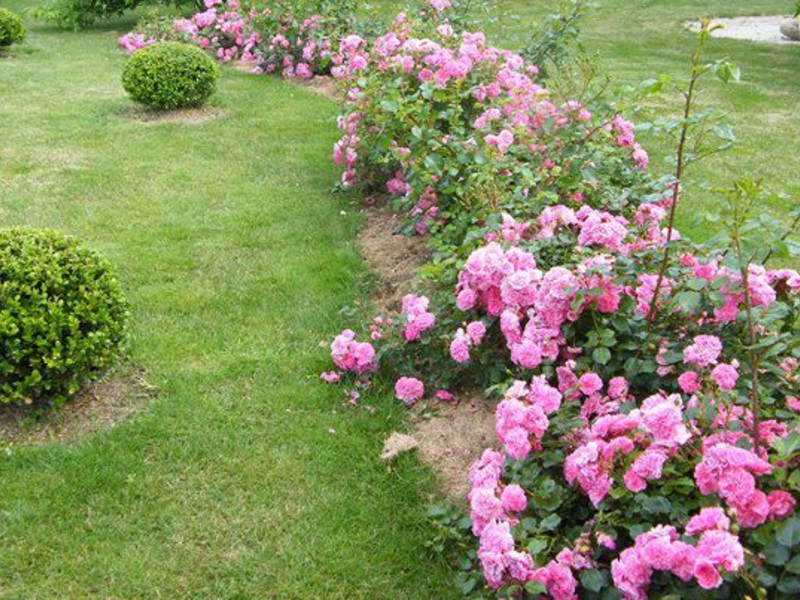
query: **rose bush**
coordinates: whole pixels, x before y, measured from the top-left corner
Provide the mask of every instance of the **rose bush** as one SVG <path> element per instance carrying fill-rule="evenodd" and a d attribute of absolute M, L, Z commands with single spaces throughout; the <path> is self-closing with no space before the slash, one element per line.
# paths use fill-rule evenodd
<path fill-rule="evenodd" d="M 332 63 L 332 50 L 339 38 L 355 27 L 353 0 L 339 1 L 319 0 L 294 3 L 290 9 L 277 2 L 259 8 L 243 6 L 238 0 L 205 0 L 205 9 L 188 19 L 178 19 L 165 28 L 160 20 L 143 23 L 135 30 L 119 38 L 119 44 L 129 54 L 156 41 L 173 40 L 195 44 L 214 53 L 221 62 L 240 60 L 253 63 L 254 72 L 277 73 L 289 78 L 308 79 L 316 75 L 329 73 Z"/>
<path fill-rule="evenodd" d="M 388 33 L 370 42 L 352 34 L 344 39 L 333 72 L 347 87 L 346 113 L 339 122 L 343 134 L 335 149 L 334 160 L 345 167 L 341 184 L 390 194 L 396 198 L 395 208 L 410 218 L 415 231 L 422 233 L 435 226 L 442 237 L 459 246 L 474 226 L 503 211 L 516 218 L 538 212 L 547 205 L 562 203 L 611 208 L 621 214 L 633 213 L 635 206 L 627 201 L 633 190 L 650 194 L 654 187 L 643 170 L 648 156 L 635 140 L 631 126 L 610 106 L 599 105 L 591 111 L 578 102 L 557 100 L 535 78 L 537 66 L 526 64 L 518 54 L 488 45 L 483 32 L 457 34 L 448 22 L 417 21 L 401 13 Z"/>
<path fill-rule="evenodd" d="M 504 389 L 495 419 L 501 451 L 487 450 L 471 471 L 470 511 L 477 549 L 474 555 L 486 585 L 504 596 L 545 594 L 554 598 L 642 598 L 665 593 L 681 597 L 789 595 L 800 592 L 795 556 L 800 540 L 795 494 L 800 490 L 798 412 L 800 277 L 793 269 L 770 269 L 758 263 L 772 254 L 743 251 L 745 225 L 734 205 L 728 246 L 714 249 L 681 238 L 669 217 L 680 196 L 677 180 L 649 175 L 647 156 L 617 107 L 554 98 L 536 77 L 536 69 L 514 53 L 489 46 L 482 33 L 456 31 L 447 20 L 448 2 L 431 2 L 435 22 L 398 16 L 391 31 L 371 41 L 355 36 L 344 37 L 333 73 L 347 86 L 347 104 L 333 158 L 344 167 L 342 184 L 393 195 L 395 208 L 410 219 L 411 229 L 429 234 L 433 261 L 423 269 L 426 296 L 407 295 L 397 313 L 374 318 L 367 341 L 357 342 L 351 331 L 331 347 L 339 370 L 324 375 L 331 382 L 354 376 L 363 383 L 375 372 L 396 379 L 395 395 L 409 405 L 427 394 L 448 400 L 454 388 L 467 382 Z M 344 341 L 355 361 L 338 362 Z"/>

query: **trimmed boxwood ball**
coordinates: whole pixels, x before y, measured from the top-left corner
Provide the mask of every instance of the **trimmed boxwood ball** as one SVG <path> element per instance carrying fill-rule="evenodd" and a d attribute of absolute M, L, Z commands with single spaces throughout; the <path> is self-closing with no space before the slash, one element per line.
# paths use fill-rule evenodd
<path fill-rule="evenodd" d="M 16 43 L 20 43 L 25 39 L 26 31 L 22 19 L 17 15 L 8 9 L 0 8 L 0 50 Z"/>
<path fill-rule="evenodd" d="M 216 89 L 216 85 L 219 78 L 219 68 L 216 62 L 197 46 L 176 42 L 160 42 L 139 49 L 128 59 L 122 74 L 123 87 L 133 100 L 150 108 L 165 110 L 201 106 Z"/>
<path fill-rule="evenodd" d="M 0 403 L 13 403 L 61 405 L 87 382 L 111 366 L 119 355 L 126 337 L 127 305 L 109 263 L 78 240 L 55 231 L 18 228 L 0 231 Z"/>

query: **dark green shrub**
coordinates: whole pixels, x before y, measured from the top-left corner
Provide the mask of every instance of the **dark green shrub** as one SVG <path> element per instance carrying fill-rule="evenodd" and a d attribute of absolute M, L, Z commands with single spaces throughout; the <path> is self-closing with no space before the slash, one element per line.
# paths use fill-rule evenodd
<path fill-rule="evenodd" d="M 219 68 L 216 62 L 198 47 L 177 42 L 160 42 L 136 51 L 128 60 L 123 70 L 122 79 L 123 87 L 133 100 L 146 106 L 163 110 L 199 106 L 215 91 L 219 75 Z"/>
<path fill-rule="evenodd" d="M 128 311 L 118 283 L 108 262 L 74 238 L 49 230 L 12 229 L 0 231 L 0 404 L 13 402 L 62 404 L 86 382 L 113 364 L 124 343 Z"/>
<path fill-rule="evenodd" d="M 7 9 L 0 8 L 0 50 L 17 43 L 21 43 L 25 39 L 26 31 L 22 20 L 19 16 Z"/>

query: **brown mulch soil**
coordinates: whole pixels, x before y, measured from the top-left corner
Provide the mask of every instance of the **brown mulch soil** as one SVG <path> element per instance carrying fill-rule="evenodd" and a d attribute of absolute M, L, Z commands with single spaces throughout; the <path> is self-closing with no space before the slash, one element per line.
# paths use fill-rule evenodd
<path fill-rule="evenodd" d="M 35 444 L 55 441 L 62 442 L 74 441 L 97 431 L 114 426 L 148 403 L 155 396 L 155 388 L 148 384 L 139 370 L 112 374 L 105 379 L 92 383 L 74 397 L 71 401 L 59 408 L 37 412 L 26 406 L 0 406 L 0 446 Z"/>
<path fill-rule="evenodd" d="M 336 101 L 341 100 L 342 96 L 337 87 L 336 80 L 330 76 L 319 75 L 310 80 L 293 80 L 300 86 L 312 92 Z"/>
<path fill-rule="evenodd" d="M 495 410 L 497 403 L 486 399 L 479 391 L 457 397 L 457 402 L 452 404 L 441 404 L 439 409 L 432 416 L 425 418 L 415 414 L 412 420 L 414 426 L 411 434 L 418 443 L 419 458 L 436 473 L 442 491 L 453 503 L 464 504 L 470 487 L 469 478 L 469 469 L 473 462 L 478 459 L 486 448 L 497 448 L 497 437 L 495 433 Z"/>
<path fill-rule="evenodd" d="M 202 124 L 218 118 L 224 115 L 225 111 L 221 108 L 207 107 L 190 108 L 165 111 L 147 109 L 137 106 L 126 107 L 124 113 L 127 117 L 140 122 L 149 124 L 170 123 L 178 123 L 191 125 Z"/>
<path fill-rule="evenodd" d="M 364 259 L 379 278 L 378 284 L 374 293 L 373 300 L 381 311 L 386 311 L 391 305 L 399 303 L 404 295 L 412 290 L 412 284 L 415 273 L 425 262 L 428 255 L 423 237 L 404 235 L 398 232 L 399 224 L 397 217 L 385 208 L 371 208 L 366 210 L 367 220 L 366 225 L 359 234 L 359 242 Z"/>
<path fill-rule="evenodd" d="M 425 404 L 410 412 L 413 428 L 409 433 L 413 441 L 395 433 L 387 440 L 384 449 L 384 460 L 390 459 L 400 453 L 416 449 L 420 459 L 436 473 L 442 491 L 451 501 L 464 504 L 469 487 L 468 472 L 471 465 L 487 447 L 496 447 L 494 414 L 496 403 L 488 400 L 479 392 L 460 393 L 454 403 L 436 403 L 431 411 Z M 399 220 L 386 208 L 366 208 L 367 223 L 358 237 L 363 257 L 380 280 L 372 300 L 382 312 L 397 306 L 405 294 L 413 290 L 413 279 L 416 272 L 426 261 L 428 254 L 423 237 L 398 234 Z"/>

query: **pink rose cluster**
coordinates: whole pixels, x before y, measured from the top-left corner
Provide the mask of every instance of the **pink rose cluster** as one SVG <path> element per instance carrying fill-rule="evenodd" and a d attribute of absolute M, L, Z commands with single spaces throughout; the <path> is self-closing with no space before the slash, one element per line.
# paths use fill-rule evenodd
<path fill-rule="evenodd" d="M 800 278 L 795 271 L 750 265 L 746 277 L 726 267 L 723 255 L 677 254 L 667 273 L 658 273 L 664 245 L 681 237 L 677 231 L 662 228 L 672 202 L 670 185 L 644 203 L 604 198 L 587 188 L 548 190 L 546 182 L 568 166 L 556 160 L 568 133 L 581 140 L 593 134 L 596 117 L 577 102 L 554 103 L 551 94 L 532 79 L 536 72 L 515 54 L 487 46 L 483 33 L 458 33 L 446 22 L 427 38 L 414 37 L 404 14 L 388 33 L 370 43 L 354 35 L 343 38 L 334 73 L 350 87 L 334 158 L 345 167 L 343 184 L 383 184 L 405 209 L 421 220 L 434 207 L 431 219 L 444 224 L 453 205 L 464 210 L 449 190 L 457 176 L 436 167 L 434 149 L 457 141 L 452 131 L 428 138 L 393 121 L 379 82 L 399 82 L 409 98 L 420 92 L 455 98 L 470 94 L 474 112 L 466 111 L 466 153 L 492 165 L 491 177 L 506 214 L 491 216 L 485 229 L 469 231 L 469 240 L 483 240 L 462 265 L 453 294 L 462 321 L 450 339 L 450 356 L 461 365 L 495 351 L 497 362 L 516 374 L 536 369 L 509 387 L 495 413 L 495 429 L 503 451 L 487 450 L 471 471 L 470 509 L 484 575 L 492 588 L 538 580 L 553 598 L 577 598 L 577 571 L 607 565 L 613 555 L 593 559 L 592 544 L 582 538 L 542 567 L 516 545 L 528 533 L 516 530 L 531 496 L 511 479 L 545 459 L 555 463 L 549 474 L 563 479 L 597 510 L 583 528 L 597 537 L 598 553 L 616 549 L 614 539 L 598 532 L 611 512 L 615 517 L 642 492 L 658 493 L 675 472 L 694 472 L 697 502 L 721 502 L 725 508 L 706 508 L 688 522 L 681 538 L 676 524 L 661 524 L 634 538 L 611 565 L 614 583 L 625 598 L 645 598 L 655 572 L 666 572 L 710 590 L 744 566 L 742 543 L 735 532 L 786 517 L 796 509 L 794 497 L 776 487 L 769 461 L 772 443 L 790 432 L 785 423 L 760 419 L 740 403 L 747 391 L 737 363 L 722 341 L 740 329 L 747 296 L 759 319 L 786 295 L 800 296 Z M 615 157 L 647 167 L 647 155 L 635 140 L 632 124 L 618 115 L 600 128 Z M 404 341 L 417 341 L 436 311 L 414 295 L 403 306 Z M 422 380 L 401 377 L 396 386 L 396 396 L 409 404 L 425 394 Z M 627 334 L 656 330 L 664 323 L 678 324 L 650 346 L 635 347 L 641 338 Z M 529 187 L 516 186 L 522 164 L 543 178 Z M 783 357 L 783 384 L 797 383 L 796 366 Z M 617 375 L 622 364 L 616 352 L 632 354 L 630 379 Z M 651 380 L 644 383 L 647 371 L 637 369 L 643 363 L 654 364 Z M 800 412 L 796 394 L 786 397 L 788 408 Z M 518 463 L 506 479 L 505 460 Z M 489 346 L 501 333 L 505 348 Z M 623 527 L 611 534 L 626 539 Z M 370 173 L 371 160 L 381 166 Z"/>
<path fill-rule="evenodd" d="M 649 163 L 649 158 L 647 153 L 641 145 L 635 141 L 634 134 L 634 124 L 618 115 L 612 121 L 611 125 L 616 137 L 617 144 L 622 147 L 630 147 L 632 150 L 631 157 L 641 169 L 646 169 Z"/>
<path fill-rule="evenodd" d="M 497 407 L 495 417 L 497 435 L 507 454 L 517 460 L 524 460 L 534 447 L 538 447 L 538 443 L 549 427 L 548 415 L 558 410 L 561 406 L 562 394 L 555 388 L 549 385 L 544 375 L 531 378 L 530 386 L 520 381 L 515 382 L 507 391 L 504 399 Z"/>
<path fill-rule="evenodd" d="M 186 19 L 178 19 L 173 22 L 171 39 L 176 38 L 215 52 L 218 59 L 223 62 L 238 60 L 257 64 L 253 72 L 277 73 L 288 78 L 310 79 L 323 63 L 331 58 L 330 41 L 322 31 L 322 16 L 312 15 L 306 18 L 291 14 L 279 14 L 269 7 L 262 10 L 251 9 L 245 13 L 237 0 L 205 0 L 205 9 Z M 119 43 L 129 55 L 143 46 L 159 41 L 154 38 L 145 38 L 141 33 L 132 32 L 120 38 Z"/>
<path fill-rule="evenodd" d="M 772 473 L 772 465 L 749 450 L 721 442 L 706 447 L 702 459 L 695 468 L 694 475 L 699 491 L 705 495 L 715 493 L 727 502 L 728 506 L 736 511 L 737 521 L 742 527 L 749 528 L 757 527 L 768 520 L 781 520 L 794 511 L 795 501 L 787 492 L 777 490 L 767 494 L 757 489 L 755 477 Z"/>
<path fill-rule="evenodd" d="M 469 497 L 474 534 L 480 538 L 478 556 L 488 585 L 495 590 L 511 582 L 538 581 L 545 586 L 549 595 L 556 600 L 571 600 L 577 598 L 575 592 L 579 584 L 572 573 L 569 561 L 573 559 L 573 554 L 568 551 L 561 553 L 557 559 L 540 568 L 536 568 L 533 558 L 529 553 L 516 550 L 510 527 L 518 522 L 515 516 L 525 509 L 527 500 L 524 490 L 516 484 L 502 485 L 500 480 L 503 472 L 504 455 L 487 448 L 479 460 L 474 463 L 470 470 L 470 480 L 472 487 Z"/>
<path fill-rule="evenodd" d="M 405 327 L 403 333 L 404 338 L 408 341 L 414 341 L 419 339 L 422 332 L 430 328 L 435 322 L 435 317 L 434 313 L 428 311 L 429 301 L 428 297 L 411 294 L 406 294 L 402 300 L 402 313 L 405 317 Z"/>
<path fill-rule="evenodd" d="M 377 364 L 375 361 L 375 348 L 368 342 L 360 342 L 356 341 L 354 332 L 350 329 L 346 329 L 334 339 L 331 345 L 331 357 L 336 366 L 343 371 L 361 374 L 369 373 L 377 368 Z"/>
<path fill-rule="evenodd" d="M 686 535 L 699 535 L 695 545 L 680 540 L 675 527 L 660 525 L 637 536 L 633 546 L 624 550 L 610 565 L 615 586 L 626 600 L 644 600 L 648 598 L 647 590 L 651 582 L 652 574 L 656 571 L 670 572 L 685 582 L 695 578 L 699 586 L 708 590 L 718 588 L 722 582 L 722 574 L 736 572 L 744 566 L 744 550 L 738 538 L 728 531 L 729 521 L 720 508 L 704 508 L 687 523 Z"/>
<path fill-rule="evenodd" d="M 683 350 L 684 363 L 692 366 L 698 370 L 687 370 L 679 376 L 677 382 L 685 394 L 695 394 L 703 388 L 703 379 L 710 379 L 719 390 L 726 392 L 734 389 L 739 378 L 738 368 L 740 364 L 735 359 L 730 363 L 720 363 L 718 360 L 722 352 L 722 342 L 717 336 L 709 335 L 698 335 L 693 338 L 692 343 Z"/>
<path fill-rule="evenodd" d="M 137 32 L 130 32 L 118 38 L 118 43 L 125 51 L 129 55 L 143 47 L 151 45 L 157 42 L 157 39 L 150 37 L 146 37 L 142 34 Z"/>
<path fill-rule="evenodd" d="M 557 166 L 546 157 L 548 149 L 542 138 L 569 126 L 578 126 L 585 136 L 612 130 L 611 122 L 605 128 L 588 124 L 593 115 L 578 103 L 569 100 L 559 107 L 551 101 L 549 92 L 532 78 L 539 70 L 528 64 L 518 55 L 505 49 L 488 46 L 483 32 L 464 32 L 457 34 L 449 23 L 442 23 L 430 37 L 415 37 L 405 14 L 399 14 L 391 31 L 369 42 L 354 35 L 342 40 L 339 52 L 332 57 L 335 66 L 331 73 L 348 85 L 348 114 L 357 117 L 359 134 L 345 133 L 337 146 L 337 155 L 344 155 L 345 147 L 358 154 L 360 145 L 365 147 L 381 128 L 372 124 L 370 104 L 375 98 L 367 97 L 362 87 L 364 78 L 373 75 L 402 76 L 410 89 L 427 84 L 445 90 L 467 88 L 471 93 L 481 114 L 465 123 L 476 130 L 470 139 L 476 148 L 490 156 L 512 154 L 514 149 L 520 149 L 519 160 L 525 164 L 540 164 L 547 169 Z M 392 157 L 400 163 L 402 175 L 424 171 L 424 157 Z M 631 128 L 624 136 L 625 145 L 632 148 L 631 159 L 643 168 L 647 162 L 646 152 L 635 142 Z M 605 223 L 592 234 L 595 238 L 609 230 L 612 242 L 617 243 L 613 224 Z M 357 172 L 349 164 L 343 180 L 346 186 L 358 182 Z M 450 5 L 449 0 L 430 0 L 437 14 Z M 447 134 L 438 141 L 446 146 L 450 141 Z M 610 147 L 614 137 L 608 133 Z M 442 188 L 434 189 L 439 196 Z M 393 172 L 391 180 L 398 179 Z"/>
<path fill-rule="evenodd" d="M 491 242 L 471 253 L 459 275 L 459 281 L 456 291 L 456 307 L 466 312 L 482 309 L 491 317 L 499 317 L 500 329 L 505 338 L 512 363 L 525 368 L 536 368 L 546 360 L 555 360 L 566 341 L 561 332 L 564 325 L 576 321 L 584 311 L 592 308 L 607 314 L 616 313 L 624 296 L 632 296 L 643 306 L 642 313 L 648 310 L 652 289 L 646 301 L 641 301 L 642 289 L 615 280 L 613 270 L 615 259 L 609 255 L 601 255 L 588 259 L 571 269 L 559 265 L 544 272 L 538 269 L 533 255 L 519 247 L 513 246 L 506 250 L 497 242 Z M 450 352 L 458 362 L 466 361 L 466 336 L 457 333 L 455 342 L 458 352 Z M 589 292 L 577 307 L 574 302 L 579 291 Z M 642 286 L 654 285 L 654 281 L 647 280 Z M 730 374 L 717 374 L 723 377 L 730 379 Z M 607 237 L 604 243 L 613 244 Z"/>
<path fill-rule="evenodd" d="M 256 72 L 277 73 L 286 78 L 312 79 L 317 71 L 324 70 L 323 66 L 329 61 L 332 55 L 330 33 L 325 30 L 323 15 L 316 14 L 304 19 L 295 15 L 282 15 L 277 19 L 278 31 L 272 31 L 258 47 L 258 58 L 259 66 Z"/>
<path fill-rule="evenodd" d="M 596 507 L 604 500 L 614 482 L 613 471 L 622 458 L 638 450 L 642 450 L 622 477 L 626 487 L 633 492 L 644 491 L 648 481 L 660 479 L 664 465 L 692 436 L 684 421 L 682 398 L 677 394 L 669 396 L 658 394 L 644 400 L 639 408 L 627 414 L 619 414 L 619 402 L 608 402 L 590 425 L 577 433 L 581 443 L 564 461 L 564 474 L 568 483 L 578 485 Z"/>
<path fill-rule="evenodd" d="M 462 328 L 458 329 L 450 345 L 450 355 L 452 359 L 459 363 L 464 363 L 470 360 L 470 349 L 480 345 L 486 333 L 486 327 L 482 321 L 474 321 L 467 324 L 466 331 Z"/>

